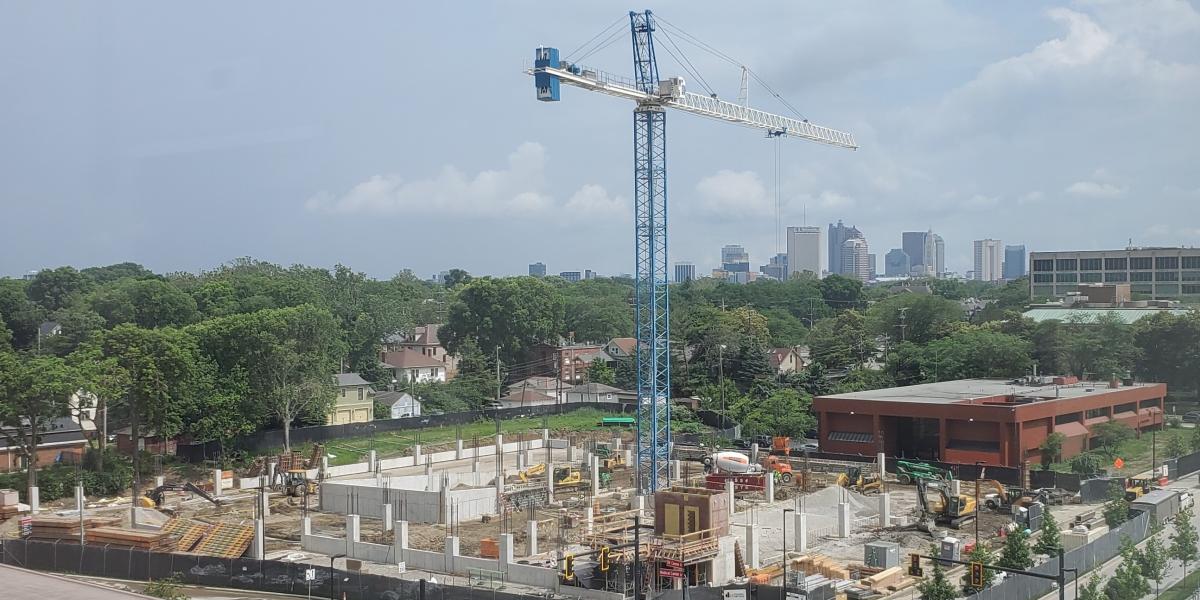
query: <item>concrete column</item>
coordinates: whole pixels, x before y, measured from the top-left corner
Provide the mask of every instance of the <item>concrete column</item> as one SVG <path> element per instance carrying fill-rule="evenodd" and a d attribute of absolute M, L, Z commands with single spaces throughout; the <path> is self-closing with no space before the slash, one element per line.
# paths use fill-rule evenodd
<path fill-rule="evenodd" d="M 746 563 L 748 567 L 756 569 L 760 567 L 760 547 L 759 549 L 760 535 L 759 526 L 756 524 L 745 525 L 746 531 L 745 541 L 747 550 L 746 555 Z"/>
<path fill-rule="evenodd" d="M 838 537 L 843 538 L 849 537 L 851 528 L 850 507 L 849 503 L 841 502 L 838 506 Z"/>
<path fill-rule="evenodd" d="M 886 480 L 886 454 L 883 452 L 879 452 L 877 455 L 878 472 L 878 476 L 881 483 Z"/>
<path fill-rule="evenodd" d="M 322 479 L 326 477 L 329 471 L 328 456 L 323 454 L 321 457 L 320 470 L 318 474 L 318 478 Z"/>
<path fill-rule="evenodd" d="M 593 533 L 594 527 L 594 507 L 590 505 L 585 507 L 584 516 L 586 524 L 586 529 L 588 534 Z"/>
<path fill-rule="evenodd" d="M 754 463 L 758 463 L 759 447 L 757 443 L 752 443 L 750 450 L 750 461 Z"/>
<path fill-rule="evenodd" d="M 164 485 L 165 481 L 165 477 L 160 475 L 155 477 L 155 487 L 160 487 Z"/>
<path fill-rule="evenodd" d="M 672 460 L 670 464 L 670 479 L 673 481 L 677 481 L 682 479 L 682 464 L 680 460 Z"/>
<path fill-rule="evenodd" d="M 81 512 L 83 512 L 85 508 L 85 496 L 84 489 L 82 485 L 78 485 L 75 489 L 75 495 L 76 509 Z"/>
<path fill-rule="evenodd" d="M 267 478 L 268 482 L 273 481 L 277 468 L 277 463 L 273 462 L 269 462 L 267 465 Z"/>
<path fill-rule="evenodd" d="M 764 495 L 766 503 L 773 503 L 775 495 L 775 484 L 773 472 L 767 471 L 764 475 L 764 481 L 765 485 L 764 490 Z"/>
<path fill-rule="evenodd" d="M 448 485 L 443 485 L 439 492 L 440 512 L 440 523 L 449 525 L 451 518 L 453 504 Z M 447 482 L 443 481 L 442 483 L 444 484 Z"/>
<path fill-rule="evenodd" d="M 460 544 L 458 536 L 447 536 L 445 539 L 444 553 L 445 561 L 445 571 L 452 574 L 455 570 L 455 559 L 459 553 Z"/>
<path fill-rule="evenodd" d="M 541 438 L 543 447 L 549 447 L 550 433 L 549 429 L 543 428 L 545 429 L 541 429 Z"/>
<path fill-rule="evenodd" d="M 264 518 L 270 515 L 269 494 L 265 492 L 260 495 L 261 509 L 261 514 Z"/>
<path fill-rule="evenodd" d="M 590 467 L 592 494 L 593 496 L 597 496 L 600 492 L 600 481 L 599 458 L 594 456 L 593 455 Z"/>
<path fill-rule="evenodd" d="M 538 524 L 536 520 L 531 520 L 527 522 L 527 555 L 532 556 L 538 554 Z"/>
<path fill-rule="evenodd" d="M 382 511 L 383 529 L 385 531 L 391 531 L 393 528 L 393 511 L 394 505 L 390 504 L 383 504 L 381 507 Z"/>
<path fill-rule="evenodd" d="M 646 496 L 640 495 L 635 497 L 634 507 L 638 512 L 639 516 L 643 518 L 645 517 Z"/>
<path fill-rule="evenodd" d="M 432 476 L 433 472 L 433 462 L 426 462 L 424 465 L 424 469 L 426 477 Z"/>
<path fill-rule="evenodd" d="M 213 497 L 219 497 L 222 495 L 223 487 L 223 481 L 222 472 L 219 468 L 212 471 L 213 483 Z"/>
<path fill-rule="evenodd" d="M 412 449 L 414 460 L 414 465 L 419 465 L 424 464 L 424 458 L 422 454 L 422 448 L 421 444 L 415 444 Z"/>
<path fill-rule="evenodd" d="M 879 518 L 881 527 L 890 527 L 890 493 L 881 493 L 879 496 Z"/>
<path fill-rule="evenodd" d="M 622 446 L 622 441 L 620 437 L 614 437 L 611 445 L 613 450 L 620 450 Z"/>
<path fill-rule="evenodd" d="M 39 488 L 36 486 L 31 486 L 28 490 L 28 502 L 30 506 L 30 510 L 31 514 L 38 514 L 40 510 Z"/>
<path fill-rule="evenodd" d="M 368 451 L 367 461 L 368 463 L 368 470 L 372 472 L 376 470 L 377 464 L 377 454 L 376 450 L 372 449 Z"/>
<path fill-rule="evenodd" d="M 627 465 L 632 465 L 632 450 L 628 449 L 624 449 L 626 450 L 622 450 L 623 454 L 624 464 Z"/>
<path fill-rule="evenodd" d="M 732 515 L 736 510 L 736 499 L 734 483 L 732 480 L 726 480 L 726 493 L 729 504 L 729 514 Z"/>
<path fill-rule="evenodd" d="M 394 535 L 394 552 L 397 562 L 405 561 L 405 552 L 408 547 L 408 522 L 403 520 L 399 520 L 395 522 Z"/>
<path fill-rule="evenodd" d="M 961 481 L 957 479 L 949 481 L 949 495 L 956 497 L 961 495 Z"/>
<path fill-rule="evenodd" d="M 311 535 L 312 533 L 311 517 L 303 517 L 302 520 L 301 527 L 302 535 Z"/>
<path fill-rule="evenodd" d="M 567 462 L 572 463 L 576 460 L 575 453 L 576 455 L 576 449 L 573 443 L 569 443 L 566 450 L 566 458 Z"/>
<path fill-rule="evenodd" d="M 346 515 L 346 537 L 347 541 L 352 541 L 357 542 L 361 541 L 360 516 L 352 514 L 350 515 Z"/>
<path fill-rule="evenodd" d="M 464 452 L 463 445 L 463 439 L 456 439 L 455 448 L 455 459 L 460 461 L 463 457 Z"/>
<path fill-rule="evenodd" d="M 588 467 L 586 468 L 591 468 L 594 459 L 594 455 L 591 451 L 585 452 L 585 459 L 584 464 Z"/>
<path fill-rule="evenodd" d="M 800 552 L 804 552 L 808 550 L 807 539 L 807 515 L 802 512 L 794 513 L 794 547 Z"/>
<path fill-rule="evenodd" d="M 554 486 L 554 466 L 553 462 L 548 462 L 546 469 L 546 476 L 548 498 L 548 502 L 553 502 L 555 498 L 553 498 L 555 489 Z"/>
<path fill-rule="evenodd" d="M 526 468 L 526 452 L 517 451 L 517 469 L 520 471 Z"/>
<path fill-rule="evenodd" d="M 265 551 L 264 528 L 264 524 L 262 519 L 256 519 L 254 522 L 254 534 L 251 551 L 251 556 L 259 560 L 263 560 Z"/>
<path fill-rule="evenodd" d="M 498 541 L 499 551 L 499 560 L 500 564 L 506 566 L 514 562 L 514 540 L 512 534 L 501 534 Z"/>
<path fill-rule="evenodd" d="M 495 437 L 495 454 L 499 456 L 503 454 L 503 445 L 504 447 L 503 434 L 498 433 Z"/>

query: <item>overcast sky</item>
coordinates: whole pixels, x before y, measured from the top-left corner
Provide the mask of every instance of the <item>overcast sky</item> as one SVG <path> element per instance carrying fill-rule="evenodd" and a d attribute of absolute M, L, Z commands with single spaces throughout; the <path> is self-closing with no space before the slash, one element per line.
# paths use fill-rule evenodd
<path fill-rule="evenodd" d="M 631 103 L 564 86 L 560 103 L 537 102 L 531 78 L 521 73 L 540 44 L 571 51 L 611 24 L 624 20 L 624 36 L 584 62 L 603 70 L 632 76 L 626 6 L 611 3 L 449 2 L 60 3 L 0 2 L 0 275 L 65 264 L 85 266 L 135 260 L 157 271 L 199 270 L 242 256 L 328 267 L 340 262 L 382 278 L 407 267 L 424 276 L 456 266 L 478 274 L 524 274 L 528 262 L 544 261 L 550 272 L 591 269 L 607 274 L 632 271 Z M 779 142 L 783 225 L 824 225 L 839 218 L 862 229 L 874 253 L 900 246 L 900 231 L 932 229 L 945 237 L 949 270 L 970 270 L 972 240 L 989 237 L 1042 250 L 1200 244 L 1200 16 L 1194 3 L 1163 0 L 1038 3 L 847 2 L 657 3 L 650 8 L 669 23 L 748 65 L 812 122 L 855 133 L 862 149 L 851 151 L 795 140 Z M 712 268 L 724 243 L 744 243 L 756 267 L 775 251 L 775 143 L 753 130 L 680 113 L 667 116 L 671 258 Z M 719 96 L 737 98 L 740 70 L 676 38 L 680 49 Z M 750 102 L 766 110 L 791 114 L 760 86 L 750 86 Z M 658 36 L 660 73 L 686 76 Z"/>

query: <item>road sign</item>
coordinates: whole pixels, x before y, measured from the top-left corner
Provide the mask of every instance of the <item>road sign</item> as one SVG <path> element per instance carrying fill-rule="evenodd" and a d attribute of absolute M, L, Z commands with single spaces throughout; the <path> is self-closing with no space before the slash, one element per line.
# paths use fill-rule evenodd
<path fill-rule="evenodd" d="M 747 600 L 747 593 L 745 589 L 727 589 L 723 591 L 723 600 Z"/>
<path fill-rule="evenodd" d="M 668 568 L 675 569 L 683 569 L 683 563 L 676 560 L 671 560 L 669 559 L 664 561 L 664 566 Z"/>
<path fill-rule="evenodd" d="M 1120 457 L 1116 458 L 1113 464 L 1115 469 L 1123 469 L 1125 465 L 1125 461 L 1121 458 Z"/>
<path fill-rule="evenodd" d="M 684 577 L 683 569 L 676 569 L 665 567 L 660 567 L 659 573 L 662 577 L 673 578 L 679 579 Z"/>
<path fill-rule="evenodd" d="M 316 579 L 316 568 L 306 568 L 304 576 L 305 581 L 312 581 Z"/>
<path fill-rule="evenodd" d="M 20 538 L 28 538 L 32 532 L 32 524 L 33 518 L 30 516 L 22 516 L 19 521 Z"/>

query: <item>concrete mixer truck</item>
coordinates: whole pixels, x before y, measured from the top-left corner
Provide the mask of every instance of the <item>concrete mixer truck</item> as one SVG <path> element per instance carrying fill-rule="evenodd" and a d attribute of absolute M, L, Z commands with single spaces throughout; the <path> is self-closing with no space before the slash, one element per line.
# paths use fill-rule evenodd
<path fill-rule="evenodd" d="M 781 457 L 775 456 L 767 456 L 765 466 L 751 461 L 749 457 L 743 453 L 731 451 L 722 451 L 713 454 L 706 462 L 706 466 L 714 469 L 716 473 L 743 474 L 760 474 L 769 469 L 777 480 L 785 484 L 790 483 L 793 478 L 793 471 L 791 465 Z"/>

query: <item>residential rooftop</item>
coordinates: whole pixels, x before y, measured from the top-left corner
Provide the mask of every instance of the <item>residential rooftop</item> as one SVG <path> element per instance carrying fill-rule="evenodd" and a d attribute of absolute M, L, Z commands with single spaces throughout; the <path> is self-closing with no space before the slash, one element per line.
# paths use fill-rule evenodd
<path fill-rule="evenodd" d="M 1148 387 L 1162 384 L 1136 382 L 1111 389 L 1107 382 L 1083 382 L 1055 385 L 1052 377 L 1041 377 L 1033 381 L 1029 378 L 1015 379 L 966 379 L 821 396 L 820 399 L 892 402 L 910 402 L 930 404 L 946 404 L 971 403 L 999 397 L 1009 397 L 1048 400 L 1098 396 L 1131 387 Z"/>

